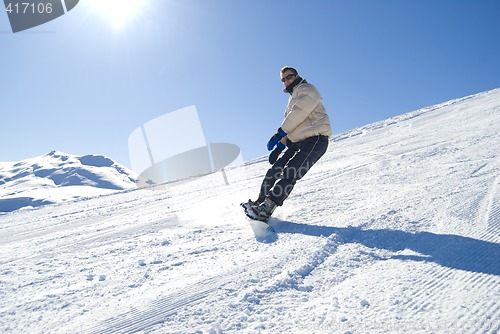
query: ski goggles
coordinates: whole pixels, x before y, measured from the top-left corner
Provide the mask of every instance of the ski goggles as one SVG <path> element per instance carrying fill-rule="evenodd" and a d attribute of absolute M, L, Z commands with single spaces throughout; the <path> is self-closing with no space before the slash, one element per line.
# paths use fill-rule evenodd
<path fill-rule="evenodd" d="M 286 76 L 281 79 L 282 82 L 284 82 L 288 80 L 289 80 L 295 76 L 297 75 L 295 74 L 290 74 Z"/>

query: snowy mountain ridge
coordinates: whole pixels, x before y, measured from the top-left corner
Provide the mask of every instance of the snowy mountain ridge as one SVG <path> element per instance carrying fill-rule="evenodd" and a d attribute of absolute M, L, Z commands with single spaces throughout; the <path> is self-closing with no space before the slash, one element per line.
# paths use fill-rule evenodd
<path fill-rule="evenodd" d="M 57 151 L 53 151 L 45 155 L 16 162 L 0 162 L 0 212 L 10 212 L 25 207 L 36 207 L 47 204 L 59 203 L 65 201 L 102 195 L 122 190 L 136 188 L 135 181 L 136 174 L 103 155 L 93 155 L 77 156 Z"/>
<path fill-rule="evenodd" d="M 338 134 L 332 136 L 332 141 L 338 141 L 355 136 L 368 133 L 369 132 L 395 124 L 409 120 L 413 118 L 418 117 L 429 112 L 452 105 L 495 91 L 494 89 L 489 91 L 483 92 L 475 94 L 460 98 L 455 99 L 423 108 L 413 111 L 399 115 L 380 121 L 368 124 L 364 126 Z"/>

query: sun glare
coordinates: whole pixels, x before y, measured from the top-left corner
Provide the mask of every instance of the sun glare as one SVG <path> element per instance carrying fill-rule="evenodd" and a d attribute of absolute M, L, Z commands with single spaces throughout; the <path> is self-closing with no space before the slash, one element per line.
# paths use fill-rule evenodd
<path fill-rule="evenodd" d="M 112 25 L 113 29 L 120 30 L 129 22 L 136 16 L 140 13 L 141 9 L 145 6 L 146 0 L 86 0 L 91 2 L 93 10 L 100 15 Z"/>

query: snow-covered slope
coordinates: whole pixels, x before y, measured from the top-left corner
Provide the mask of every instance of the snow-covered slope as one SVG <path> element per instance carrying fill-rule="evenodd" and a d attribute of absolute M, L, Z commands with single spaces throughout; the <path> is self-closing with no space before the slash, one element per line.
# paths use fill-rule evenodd
<path fill-rule="evenodd" d="M 14 163 L 8 162 L 0 162 L 0 212 L 10 212 L 25 207 L 37 207 L 43 205 L 63 202 L 80 198 L 86 198 L 111 193 L 120 190 L 136 188 L 135 182 L 136 176 L 133 172 L 102 155 L 95 155 L 77 156 L 55 151 L 48 154 Z"/>
<path fill-rule="evenodd" d="M 142 189 L 96 198 L 9 213 L 0 217 L 0 331 L 7 333 L 446 333 L 499 333 L 500 326 L 500 93 L 499 89 L 437 105 L 348 132 L 333 138 L 327 154 L 296 187 L 284 206 L 277 209 L 271 222 L 278 234 L 266 234 L 244 217 L 238 202 L 255 197 L 268 163 L 260 159 L 226 172 L 229 185 L 225 185 L 222 174 L 214 174 L 154 191 Z"/>

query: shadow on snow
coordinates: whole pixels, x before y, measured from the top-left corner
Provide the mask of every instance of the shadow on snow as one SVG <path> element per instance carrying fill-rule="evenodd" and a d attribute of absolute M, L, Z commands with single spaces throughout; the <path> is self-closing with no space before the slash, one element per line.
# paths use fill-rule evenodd
<path fill-rule="evenodd" d="M 358 243 L 369 247 L 397 251 L 410 249 L 422 255 L 397 255 L 391 258 L 393 259 L 434 262 L 443 266 L 451 268 L 500 276 L 500 244 L 451 234 L 436 234 L 428 232 L 419 232 L 415 233 L 389 229 L 367 230 L 355 227 L 340 228 L 334 227 L 310 225 L 290 222 L 273 219 L 272 224 L 277 233 L 289 233 L 328 237 L 333 234 L 337 235 L 341 243 Z"/>

